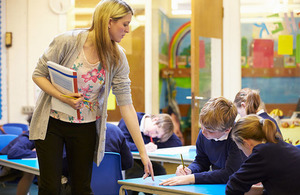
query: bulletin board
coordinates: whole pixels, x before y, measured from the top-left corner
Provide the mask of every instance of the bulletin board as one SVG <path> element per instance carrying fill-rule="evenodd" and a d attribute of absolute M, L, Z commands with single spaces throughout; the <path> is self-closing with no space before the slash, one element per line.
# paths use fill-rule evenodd
<path fill-rule="evenodd" d="M 289 12 L 270 15 L 255 23 L 241 23 L 241 33 L 242 37 L 241 44 L 242 84 L 242 88 L 248 87 L 250 88 L 259 89 L 261 97 L 265 104 L 292 105 L 296 104 L 299 98 L 300 91 L 300 87 L 299 83 L 300 79 L 300 20 L 299 13 Z"/>

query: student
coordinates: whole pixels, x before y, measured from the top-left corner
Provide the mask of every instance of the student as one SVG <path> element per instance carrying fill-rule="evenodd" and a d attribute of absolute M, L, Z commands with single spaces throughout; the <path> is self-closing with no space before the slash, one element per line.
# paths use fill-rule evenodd
<path fill-rule="evenodd" d="M 232 195 L 243 194 L 248 191 L 249 191 L 252 185 L 261 182 L 267 194 L 274 195 L 298 195 L 300 191 L 300 187 L 299 183 L 300 179 L 300 149 L 283 141 L 280 135 L 276 129 L 274 122 L 268 119 L 264 119 L 256 115 L 252 114 L 241 118 L 241 119 L 237 122 L 232 131 L 232 137 L 235 142 L 248 158 L 245 161 L 241 166 L 239 170 L 232 175 L 227 183 L 226 192 L 227 195 Z"/>
<path fill-rule="evenodd" d="M 29 132 L 27 131 L 22 134 L 21 134 L 16 138 L 12 140 L 9 144 L 0 151 L 0 155 L 7 155 L 7 158 L 10 159 L 32 158 L 36 158 L 36 155 L 34 141 L 29 140 Z M 13 178 L 15 178 L 20 176 L 21 178 L 18 183 L 17 188 L 16 194 L 19 195 L 26 195 L 28 192 L 33 180 L 35 176 L 35 175 L 28 173 L 12 169 L 6 167 L 4 168 L 3 166 L 3 170 L 7 170 L 6 174 L 10 175 L 12 174 L 16 176 Z M 27 119 L 28 124 L 30 125 L 32 114 L 30 114 Z M 7 178 L 7 175 L 2 177 Z"/>
<path fill-rule="evenodd" d="M 243 117 L 250 114 L 256 114 L 265 119 L 268 119 L 275 123 L 277 131 L 281 134 L 280 128 L 279 127 L 275 120 L 265 112 L 264 107 L 264 105 L 260 98 L 259 91 L 248 88 L 243 88 L 237 93 L 234 100 L 234 104 L 236 105 L 238 113 L 241 117 Z"/>
<path fill-rule="evenodd" d="M 0 134 L 6 134 L 6 133 L 3 128 L 3 125 L 1 125 L 0 128 Z"/>
<path fill-rule="evenodd" d="M 124 0 L 101 0 L 96 7 L 93 15 L 92 24 L 89 29 L 76 29 L 56 36 L 52 42 L 39 59 L 33 74 L 33 81 L 42 89 L 33 115 L 29 139 L 34 140 L 38 157 L 40 170 L 39 194 L 59 194 L 63 148 L 65 144 L 66 149 L 72 194 L 91 194 L 90 184 L 93 164 L 93 159 L 99 165 L 103 157 L 105 149 L 105 127 L 107 116 L 107 99 L 111 88 L 115 96 L 122 115 L 138 148 L 145 170 L 144 178 L 150 174 L 154 180 L 152 166 L 141 137 L 135 110 L 132 103 L 130 85 L 128 61 L 124 52 L 118 44 L 129 31 L 129 26 L 134 11 Z M 52 61 L 63 66 L 77 71 L 78 79 L 78 93 L 65 94 L 77 98 L 75 99 L 64 97 L 62 93 L 53 86 L 49 80 L 49 72 L 47 66 L 47 61 Z M 81 118 L 79 119 L 51 109 L 51 98 L 55 98 L 69 105 L 74 109 L 80 109 Z M 91 103 L 82 100 L 89 100 Z"/>
<path fill-rule="evenodd" d="M 237 110 L 233 103 L 223 97 L 219 97 L 217 98 L 212 98 L 205 104 L 200 113 L 200 120 L 201 128 L 196 143 L 196 156 L 194 162 L 187 167 L 181 165 L 177 167 L 176 174 L 177 176 L 160 183 L 160 185 L 169 185 L 200 184 L 226 184 L 230 175 L 237 171 L 245 158 L 244 154 L 238 148 L 231 138 L 231 130 L 237 115 Z"/>
<path fill-rule="evenodd" d="M 29 132 L 24 132 L 26 133 L 21 134 L 16 138 L 13 140 L 5 147 L 0 151 L 0 155 L 7 155 L 7 158 L 10 159 L 32 158 L 36 158 L 36 154 L 34 145 L 34 141 L 30 141 L 29 138 Z M 35 176 L 35 175 L 29 173 L 18 171 L 14 171 L 14 174 L 21 175 L 21 179 L 19 181 L 17 186 L 17 190 L 16 194 L 19 195 L 26 195 L 28 192 L 33 180 Z"/>
<path fill-rule="evenodd" d="M 152 115 L 140 112 L 136 112 L 139 121 L 141 134 L 144 140 L 145 145 L 147 152 L 153 152 L 157 149 L 160 148 L 175 147 L 182 146 L 180 139 L 175 135 L 173 131 L 174 127 L 173 122 L 169 114 L 162 114 Z M 140 160 L 135 159 L 133 167 L 130 169 L 125 171 L 125 179 L 133 178 L 137 178 L 142 176 L 143 172 L 143 168 L 142 164 Z M 118 125 L 124 134 L 126 138 L 128 146 L 129 146 L 131 151 L 137 151 L 137 148 L 133 141 L 133 140 L 129 133 L 126 125 L 123 119 L 121 119 Z M 166 170 L 160 163 L 156 162 L 152 162 L 153 168 L 155 175 L 166 175 Z M 138 192 L 130 192 L 127 194 L 138 194 Z"/>
<path fill-rule="evenodd" d="M 137 112 L 136 114 L 139 122 L 141 135 L 144 141 L 147 152 L 152 152 L 159 148 L 163 148 L 172 147 L 182 146 L 180 139 L 173 133 L 174 125 L 170 115 L 166 114 L 162 114 L 152 115 L 140 112 Z M 118 126 L 122 131 L 125 137 L 126 137 L 127 143 L 131 151 L 137 151 L 137 148 L 133 140 L 123 119 L 122 118 L 119 122 Z M 152 137 L 153 142 L 150 141 Z"/>
<path fill-rule="evenodd" d="M 130 168 L 133 166 L 133 157 L 131 152 L 126 142 L 126 139 L 123 133 L 118 126 L 108 123 L 106 123 L 106 128 L 107 126 L 106 133 L 105 152 L 115 152 L 120 154 L 121 158 L 122 171 Z"/>

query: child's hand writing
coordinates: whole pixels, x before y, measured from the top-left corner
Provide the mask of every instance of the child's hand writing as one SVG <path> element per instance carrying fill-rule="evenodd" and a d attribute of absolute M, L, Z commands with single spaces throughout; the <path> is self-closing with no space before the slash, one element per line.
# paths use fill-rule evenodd
<path fill-rule="evenodd" d="M 146 151 L 149 152 L 153 152 L 157 150 L 157 145 L 152 142 L 149 142 L 149 143 L 145 145 Z"/>
<path fill-rule="evenodd" d="M 179 176 L 187 175 L 192 174 L 192 172 L 188 167 L 184 167 L 184 169 L 182 165 L 179 165 L 176 170 L 176 175 Z"/>

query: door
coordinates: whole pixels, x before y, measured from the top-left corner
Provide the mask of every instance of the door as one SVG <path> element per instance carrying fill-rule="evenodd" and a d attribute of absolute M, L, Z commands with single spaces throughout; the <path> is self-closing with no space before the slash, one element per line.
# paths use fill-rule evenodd
<path fill-rule="evenodd" d="M 223 94 L 222 82 L 223 68 L 222 50 L 223 24 L 223 0 L 191 0 L 191 6 L 192 13 L 191 22 L 191 63 L 192 61 L 191 70 L 191 109 L 192 107 L 191 116 L 191 144 L 195 146 L 199 130 L 199 116 L 200 110 L 203 105 L 209 98 L 215 94 Z M 204 64 L 207 60 L 207 56 L 204 50 L 207 45 L 211 45 L 211 52 L 214 44 L 218 46 L 210 56 L 211 61 L 215 61 L 214 63 L 219 65 L 219 68 L 213 67 L 212 62 L 210 67 Z M 209 83 L 210 86 L 205 86 L 205 83 Z M 207 74 L 209 79 L 203 77 Z M 219 57 L 214 57 L 213 53 L 218 56 Z M 214 90 L 218 90 L 218 92 L 214 92 Z M 219 76 L 221 78 L 215 78 Z"/>

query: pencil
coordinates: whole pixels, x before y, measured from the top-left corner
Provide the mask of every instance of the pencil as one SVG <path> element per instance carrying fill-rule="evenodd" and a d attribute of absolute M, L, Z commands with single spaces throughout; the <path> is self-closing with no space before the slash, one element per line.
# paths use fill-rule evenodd
<path fill-rule="evenodd" d="M 61 95 L 61 96 L 72 99 L 78 99 L 78 98 L 66 95 Z M 83 101 L 91 103 L 90 102 L 90 101 L 83 99 Z"/>
<path fill-rule="evenodd" d="M 180 154 L 181 158 L 181 160 L 183 168 L 184 170 L 185 167 L 183 159 L 182 154 Z"/>

